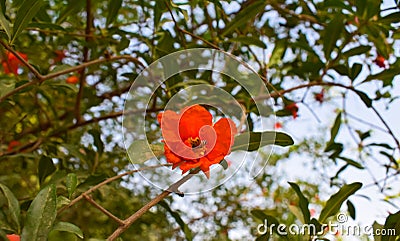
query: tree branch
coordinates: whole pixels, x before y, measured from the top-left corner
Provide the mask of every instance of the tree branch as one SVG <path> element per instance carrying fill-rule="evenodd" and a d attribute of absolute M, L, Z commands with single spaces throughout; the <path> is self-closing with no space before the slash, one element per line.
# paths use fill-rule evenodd
<path fill-rule="evenodd" d="M 138 219 L 152 207 L 158 203 L 173 192 L 180 194 L 179 193 L 178 188 L 187 181 L 191 178 L 197 173 L 200 171 L 198 170 L 195 171 L 190 173 L 179 180 L 173 184 L 166 190 L 164 191 L 149 202 L 146 204 L 132 215 L 123 221 L 123 225 L 116 229 L 113 234 L 112 234 L 108 237 L 107 241 L 113 241 L 117 238 L 124 232 Z"/>

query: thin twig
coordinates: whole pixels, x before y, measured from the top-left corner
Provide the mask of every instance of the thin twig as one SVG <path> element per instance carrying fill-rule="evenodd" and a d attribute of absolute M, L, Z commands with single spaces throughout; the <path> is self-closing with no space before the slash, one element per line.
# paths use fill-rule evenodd
<path fill-rule="evenodd" d="M 179 193 L 178 188 L 187 181 L 194 176 L 197 172 L 192 172 L 182 178 L 173 184 L 166 190 L 164 191 L 142 207 L 142 208 L 137 211 L 132 215 L 123 221 L 124 224 L 119 227 L 108 237 L 107 241 L 113 241 L 117 238 L 124 232 L 138 219 L 143 215 L 152 207 L 158 203 L 173 192 L 178 193 Z"/>
<path fill-rule="evenodd" d="M 91 204 L 98 209 L 103 213 L 119 224 L 121 225 L 123 224 L 123 220 L 120 219 L 114 215 L 106 209 L 96 202 L 93 198 L 86 194 L 84 194 L 83 197 Z"/>
<path fill-rule="evenodd" d="M 119 60 L 126 60 L 134 63 L 141 66 L 142 67 L 144 67 L 143 63 L 139 62 L 141 61 L 136 58 L 128 55 L 124 55 L 120 56 L 112 56 L 108 58 L 101 58 L 91 61 L 66 69 L 57 72 L 51 73 L 47 75 L 41 76 L 41 79 L 31 81 L 20 86 L 14 89 L 1 97 L 0 98 L 0 102 L 4 101 L 6 99 L 11 96 L 28 87 L 39 83 L 46 80 L 52 79 L 59 76 L 73 72 L 79 71 L 87 67 L 94 65 L 100 64 L 106 62 L 111 62 Z M 28 63 L 26 62 L 24 63 L 30 70 L 29 66 L 32 66 Z M 1 39 L 0 42 L 1 44 Z"/>
<path fill-rule="evenodd" d="M 117 175 L 107 179 L 100 183 L 92 187 L 77 197 L 73 200 L 67 205 L 63 207 L 58 210 L 58 214 L 62 213 L 66 209 L 71 207 L 84 198 L 84 195 L 88 195 L 94 191 L 107 184 L 119 179 L 123 177 L 134 173 L 157 168 L 165 166 L 170 166 L 170 164 L 159 164 L 161 165 L 157 165 L 145 167 L 138 169 L 133 170 Z"/>
<path fill-rule="evenodd" d="M 389 134 L 393 139 L 396 144 L 399 151 L 400 151 L 400 144 L 399 140 L 398 140 L 390 127 L 379 112 L 378 112 L 376 108 L 372 106 L 371 108 L 375 113 L 381 121 L 386 128 Z"/>
<path fill-rule="evenodd" d="M 0 39 L 0 44 L 6 49 L 18 58 L 18 60 L 22 62 L 35 76 L 38 80 L 42 80 L 43 79 L 43 75 L 42 75 L 31 65 L 23 58 L 10 46 L 1 40 Z"/>

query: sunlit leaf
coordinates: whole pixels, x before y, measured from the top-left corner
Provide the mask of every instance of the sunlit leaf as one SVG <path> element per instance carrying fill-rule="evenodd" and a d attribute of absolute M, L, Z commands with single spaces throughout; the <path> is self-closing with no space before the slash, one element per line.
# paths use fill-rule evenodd
<path fill-rule="evenodd" d="M 296 183 L 290 182 L 288 182 L 289 184 L 296 193 L 299 198 L 299 206 L 303 215 L 304 220 L 304 223 L 309 223 L 310 219 L 310 212 L 308 206 L 309 206 L 309 202 L 307 198 L 304 196 L 299 187 Z"/>
<path fill-rule="evenodd" d="M 56 189 L 55 185 L 49 185 L 40 191 L 31 204 L 27 212 L 25 224 L 21 236 L 21 241 L 46 241 L 49 233 L 52 227 L 56 217 L 56 200 L 57 198 L 56 193 Z"/>
<path fill-rule="evenodd" d="M 6 202 L 3 206 L 3 211 L 6 215 L 7 218 L 10 219 L 9 222 L 17 232 L 18 231 L 20 230 L 19 216 L 20 218 L 20 208 L 19 203 L 17 199 L 8 187 L 0 183 L 0 195 L 4 197 L 6 201 Z"/>
<path fill-rule="evenodd" d="M 83 239 L 83 233 L 81 229 L 75 225 L 71 223 L 65 222 L 59 222 L 53 226 L 52 230 L 62 231 L 72 233 L 79 237 L 79 238 Z"/>
<path fill-rule="evenodd" d="M 24 0 L 24 1 L 18 10 L 16 16 L 15 21 L 13 25 L 13 33 L 10 42 L 12 44 L 18 36 L 28 25 L 32 19 L 43 5 L 45 3 L 44 0 L 37 0 L 33 1 L 29 0 Z"/>
<path fill-rule="evenodd" d="M 257 150 L 262 147 L 268 145 L 273 145 L 286 146 L 291 145 L 294 143 L 292 138 L 287 134 L 281 132 L 269 131 L 263 132 L 251 132 L 243 133 L 235 137 L 235 141 L 233 147 L 232 145 L 231 151 L 236 151 L 240 150 L 249 151 L 253 151 Z"/>
<path fill-rule="evenodd" d="M 355 183 L 344 185 L 336 194 L 332 195 L 326 203 L 324 207 L 321 211 L 318 221 L 324 224 L 328 217 L 329 217 L 336 214 L 340 209 L 343 203 L 348 197 L 352 195 L 358 190 L 362 187 L 362 183 L 356 182 Z"/>

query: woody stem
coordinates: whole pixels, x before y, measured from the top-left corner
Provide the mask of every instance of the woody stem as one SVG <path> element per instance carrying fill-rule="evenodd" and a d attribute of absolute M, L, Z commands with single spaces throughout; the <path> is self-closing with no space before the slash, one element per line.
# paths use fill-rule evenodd
<path fill-rule="evenodd" d="M 122 224 L 108 237 L 107 241 L 111 241 L 115 240 L 124 232 L 138 219 L 147 212 L 150 208 L 154 206 L 166 197 L 170 195 L 172 192 L 176 193 L 180 193 L 178 189 L 180 186 L 186 182 L 196 174 L 200 170 L 196 170 L 196 171 L 190 173 L 171 185 L 170 187 L 154 198 L 137 211 L 132 215 L 126 219 L 122 221 Z"/>

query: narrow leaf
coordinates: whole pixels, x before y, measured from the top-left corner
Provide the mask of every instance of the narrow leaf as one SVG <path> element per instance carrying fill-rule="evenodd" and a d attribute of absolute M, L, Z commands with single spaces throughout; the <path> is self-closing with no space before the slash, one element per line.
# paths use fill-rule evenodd
<path fill-rule="evenodd" d="M 387 233 L 387 234 L 386 235 L 382 235 L 381 238 L 382 241 L 396 241 L 398 236 L 400 236 L 400 211 L 396 212 L 398 213 L 392 214 L 391 214 L 386 218 L 385 223 L 383 228 Z M 388 234 L 389 230 L 393 230 L 395 232 L 391 233 L 389 233 Z"/>
<path fill-rule="evenodd" d="M 351 71 L 350 78 L 354 81 L 360 73 L 362 69 L 363 65 L 362 67 L 362 64 L 356 63 L 354 63 L 351 69 Z"/>
<path fill-rule="evenodd" d="M 78 185 L 77 176 L 75 173 L 69 173 L 66 178 L 66 187 L 68 192 L 69 198 L 70 200 L 73 194 L 76 189 L 77 185 Z"/>
<path fill-rule="evenodd" d="M 279 63 L 281 60 L 285 52 L 287 47 L 286 45 L 286 41 L 284 40 L 278 40 L 275 42 L 275 46 L 272 52 L 268 65 L 271 66 L 272 66 Z"/>
<path fill-rule="evenodd" d="M 184 233 L 187 240 L 189 240 L 189 241 L 193 239 L 193 235 L 192 235 L 191 231 L 186 223 L 183 221 L 178 212 L 173 211 L 165 201 L 162 201 L 158 203 L 163 207 L 172 215 L 175 220 L 179 225 Z"/>
<path fill-rule="evenodd" d="M 286 146 L 291 145 L 294 143 L 292 138 L 288 135 L 284 133 L 280 132 L 268 131 L 263 132 L 249 132 L 243 133 L 235 137 L 235 141 L 233 147 L 232 145 L 231 151 L 236 151 L 240 150 L 249 151 L 254 151 L 264 146 L 275 144 L 273 145 Z"/>
<path fill-rule="evenodd" d="M 24 0 L 24 1 L 18 10 L 16 16 L 15 21 L 13 27 L 13 32 L 10 44 L 12 44 L 21 32 L 23 30 L 26 28 L 32 19 L 36 14 L 45 2 L 43 1 L 45 0 L 37 0 L 33 1 L 29 0 Z"/>
<path fill-rule="evenodd" d="M 350 200 L 346 200 L 348 201 L 346 202 L 349 214 L 352 219 L 355 220 L 356 216 L 356 213 L 355 208 L 353 204 Z"/>
<path fill-rule="evenodd" d="M 335 46 L 336 48 L 336 43 L 340 36 L 344 28 L 343 18 L 339 15 L 336 16 L 336 17 L 329 22 L 325 30 L 325 36 L 323 44 L 323 49 L 325 56 L 325 57 L 328 61 L 331 57 L 331 53 Z"/>
<path fill-rule="evenodd" d="M 108 8 L 108 13 L 107 17 L 106 26 L 108 26 L 115 21 L 115 20 L 117 16 L 118 12 L 120 9 L 122 5 L 122 0 L 112 0 L 114 1 L 109 1 Z"/>
<path fill-rule="evenodd" d="M 265 1 L 260 1 L 260 0 L 248 5 L 244 9 L 240 10 L 234 18 L 233 20 L 227 23 L 221 35 L 224 36 L 230 33 L 244 25 L 248 23 L 248 21 L 254 18 L 258 13 L 263 12 L 267 2 Z"/>
<path fill-rule="evenodd" d="M 97 129 L 92 129 L 88 131 L 90 135 L 92 135 L 94 142 L 95 147 L 96 145 L 97 151 L 101 154 L 102 154 L 104 150 L 104 145 L 101 139 L 101 132 Z"/>
<path fill-rule="evenodd" d="M 304 196 L 299 187 L 296 183 L 290 182 L 288 182 L 289 184 L 296 193 L 299 198 L 299 206 L 302 212 L 304 219 L 304 223 L 309 223 L 310 219 L 310 212 L 308 206 L 309 206 L 309 202 L 307 198 Z"/>
<path fill-rule="evenodd" d="M 339 211 L 341 206 L 346 199 L 353 194 L 362 187 L 362 183 L 356 182 L 351 184 L 345 185 L 335 194 L 331 196 L 325 205 L 325 207 L 323 208 L 319 217 L 319 222 L 324 224 L 328 217 L 329 217 L 335 214 Z"/>
<path fill-rule="evenodd" d="M 357 55 L 366 54 L 371 48 L 371 46 L 359 45 L 361 46 L 356 47 L 346 51 L 346 52 L 343 53 L 344 56 L 349 57 Z"/>
<path fill-rule="evenodd" d="M 361 91 L 357 90 L 355 90 L 356 93 L 361 99 L 368 108 L 372 107 L 372 101 L 368 96 L 368 95 Z"/>
<path fill-rule="evenodd" d="M 340 111 L 337 116 L 331 129 L 331 135 L 329 143 L 328 141 L 327 148 L 330 144 L 334 143 L 334 141 L 337 135 L 341 124 L 341 120 L 342 114 Z M 326 149 L 325 151 L 327 151 Z"/>
<path fill-rule="evenodd" d="M 257 37 L 251 36 L 252 37 L 244 36 L 240 36 L 235 38 L 231 38 L 227 41 L 232 42 L 237 42 L 241 43 L 245 45 L 252 45 L 257 46 L 261 48 L 266 48 L 266 44 Z"/>
<path fill-rule="evenodd" d="M 71 223 L 65 222 L 60 222 L 55 225 L 54 226 L 52 230 L 62 231 L 72 233 L 76 235 L 77 236 L 82 239 L 84 238 L 83 233 L 80 228 L 75 225 Z"/>
<path fill-rule="evenodd" d="M 0 24 L 2 28 L 5 32 L 8 38 L 9 41 L 11 37 L 10 25 L 9 21 L 5 18 L 5 9 L 2 8 L 5 8 L 5 4 L 3 7 L 3 4 L 0 4 Z"/>
<path fill-rule="evenodd" d="M 53 173 L 56 169 L 56 168 L 51 158 L 46 156 L 42 156 L 39 161 L 38 169 L 39 183 L 42 184 L 46 178 L 47 177 Z"/>
<path fill-rule="evenodd" d="M 27 212 L 27 214 L 24 228 L 23 228 L 21 236 L 21 241 L 46 241 L 49 233 L 52 227 L 56 217 L 56 188 L 54 184 L 48 186 L 40 191 L 31 204 Z"/>
<path fill-rule="evenodd" d="M 11 223 L 9 224 L 12 224 L 14 229 L 19 232 L 20 228 L 19 218 L 20 216 L 20 208 L 19 203 L 17 199 L 8 187 L 0 183 L 0 195 L 4 196 L 4 197 L 7 202 L 3 207 L 3 210 L 7 215 L 6 216 L 11 219 Z"/>
<path fill-rule="evenodd" d="M 86 2 L 87 1 L 77 0 L 69 0 L 67 5 L 66 7 L 61 13 L 58 19 L 57 18 L 56 24 L 61 24 L 66 18 L 75 14 L 79 12 L 85 6 Z M 112 0 L 111 2 L 113 2 Z"/>

